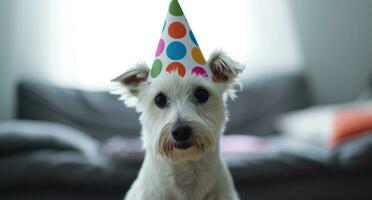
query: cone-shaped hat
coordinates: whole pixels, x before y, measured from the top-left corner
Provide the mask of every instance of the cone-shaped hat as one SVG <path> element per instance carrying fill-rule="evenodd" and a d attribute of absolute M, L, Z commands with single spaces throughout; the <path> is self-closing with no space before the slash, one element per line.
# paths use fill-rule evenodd
<path fill-rule="evenodd" d="M 212 75 L 210 70 L 206 65 L 206 61 L 200 49 L 196 39 L 180 6 L 177 0 L 171 0 L 165 22 L 163 27 L 162 32 L 155 55 L 155 58 L 152 65 L 150 79 L 161 79 L 161 77 L 174 73 L 178 74 L 180 77 L 193 76 L 191 75 L 201 76 L 211 81 L 212 79 Z"/>

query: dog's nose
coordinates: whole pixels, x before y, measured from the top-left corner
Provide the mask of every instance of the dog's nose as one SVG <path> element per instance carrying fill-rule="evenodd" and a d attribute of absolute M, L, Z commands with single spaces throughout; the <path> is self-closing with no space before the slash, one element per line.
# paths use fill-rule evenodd
<path fill-rule="evenodd" d="M 192 134 L 192 130 L 190 126 L 188 125 L 180 125 L 182 126 L 178 126 L 172 133 L 173 138 L 177 141 L 181 142 L 189 139 Z"/>

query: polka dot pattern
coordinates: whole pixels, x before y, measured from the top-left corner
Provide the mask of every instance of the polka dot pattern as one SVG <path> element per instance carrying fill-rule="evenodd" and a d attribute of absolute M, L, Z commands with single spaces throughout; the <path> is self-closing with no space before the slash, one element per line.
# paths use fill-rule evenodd
<path fill-rule="evenodd" d="M 184 25 L 180 22 L 174 22 L 171 24 L 170 25 L 168 29 L 168 32 L 169 36 L 173 37 L 171 38 L 179 39 L 185 36 L 186 34 L 186 29 Z"/>
<path fill-rule="evenodd" d="M 152 65 L 151 74 L 151 78 L 158 78 L 160 80 L 163 75 L 168 74 L 176 74 L 180 77 L 191 76 L 193 75 L 203 77 L 210 81 L 213 81 L 213 76 L 211 70 L 204 65 L 206 65 L 206 61 L 202 53 L 198 43 L 191 29 L 177 0 L 171 0 L 168 11 L 168 14 L 162 28 L 162 36 L 158 44 L 155 55 L 155 59 Z"/>
<path fill-rule="evenodd" d="M 195 37 L 192 31 L 190 30 L 189 34 L 190 38 L 195 45 L 198 46 L 199 46 Z"/>
<path fill-rule="evenodd" d="M 166 25 L 166 21 L 164 21 L 163 28 L 162 27 L 162 32 L 164 32 Z"/>
<path fill-rule="evenodd" d="M 163 39 L 160 39 L 159 42 L 156 52 L 155 56 L 157 57 L 161 55 L 165 47 L 165 43 Z"/>
<path fill-rule="evenodd" d="M 203 55 L 202 54 L 201 50 L 197 47 L 194 47 L 192 50 L 191 55 L 192 53 L 192 59 L 193 57 L 194 61 L 201 65 L 204 65 L 206 62 Z"/>
<path fill-rule="evenodd" d="M 179 60 L 185 57 L 186 53 L 186 48 L 184 44 L 180 42 L 176 41 L 174 41 L 169 44 L 166 51 L 168 58 L 174 60 Z"/>
<path fill-rule="evenodd" d="M 156 78 L 160 73 L 162 69 L 162 63 L 160 59 L 155 59 L 157 60 L 154 60 L 151 71 L 151 76 L 152 78 Z"/>
<path fill-rule="evenodd" d="M 206 71 L 203 67 L 199 66 L 197 66 L 192 69 L 192 74 L 194 74 L 198 76 L 203 76 L 201 77 L 207 78 L 208 76 L 208 75 Z"/>
<path fill-rule="evenodd" d="M 177 0 L 172 0 L 170 5 L 169 8 L 169 13 L 174 16 L 183 16 L 183 12 L 180 5 L 179 4 Z"/>
<path fill-rule="evenodd" d="M 186 72 L 186 69 L 182 63 L 178 62 L 174 62 L 170 63 L 166 69 L 166 70 L 168 73 L 172 73 L 176 71 L 178 72 L 179 76 L 184 77 Z"/>

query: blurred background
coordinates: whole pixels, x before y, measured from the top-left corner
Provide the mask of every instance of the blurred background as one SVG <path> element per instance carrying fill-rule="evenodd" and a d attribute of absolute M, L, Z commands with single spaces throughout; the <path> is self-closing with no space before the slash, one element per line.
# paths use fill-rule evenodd
<path fill-rule="evenodd" d="M 352 197 L 360 199 L 371 199 L 372 194 L 367 188 L 372 182 L 371 158 L 372 148 L 372 130 L 372 22 L 372 1 L 368 0 L 202 0 L 179 0 L 182 7 L 206 57 L 215 49 L 222 48 L 233 58 L 247 66 L 240 79 L 244 86 L 236 101 L 230 103 L 231 117 L 223 143 L 223 150 L 239 189 L 243 199 L 279 199 L 315 199 L 348 199 Z M 168 5 L 168 0 L 144 0 L 138 1 L 104 0 L 0 0 L 0 192 L 0 197 L 12 199 L 32 197 L 36 199 L 56 199 L 55 194 L 66 199 L 94 199 L 83 191 L 97 188 L 93 196 L 108 199 L 115 199 L 126 191 L 135 176 L 142 160 L 143 152 L 140 148 L 138 114 L 127 108 L 108 92 L 111 86 L 110 80 L 123 72 L 138 61 L 152 62 Z M 40 149 L 47 150 L 53 161 L 44 156 L 39 158 Z M 264 188 L 271 188 L 273 197 L 263 195 Z M 64 149 L 68 152 L 77 157 L 71 160 L 67 159 Z M 39 169 L 28 175 L 23 173 L 35 169 Z M 346 191 L 342 195 L 335 191 Z M 75 175 L 70 178 L 66 173 Z M 20 190 L 24 196 L 18 196 Z M 237 145 L 241 148 L 230 148 Z"/>
<path fill-rule="evenodd" d="M 371 2 L 367 0 L 350 1 L 346 0 L 308 1 L 256 1 L 252 0 L 227 3 L 222 0 L 215 1 L 209 0 L 202 1 L 189 0 L 182 2 L 185 11 L 206 55 L 216 48 L 222 48 L 237 60 L 248 66 L 243 78 L 250 78 L 283 71 L 300 69 L 306 71 L 311 83 L 311 87 L 318 103 L 329 103 L 349 101 L 357 96 L 367 87 L 371 68 L 371 29 Z M 29 79 L 45 81 L 58 85 L 89 89 L 106 89 L 112 78 L 123 72 L 133 64 L 140 60 L 151 63 L 155 51 L 167 5 L 167 0 L 149 1 L 135 1 L 129 2 L 117 0 L 102 1 L 72 0 L 57 1 L 34 0 L 1 0 L 1 13 L 1 76 L 0 81 L 1 105 L 0 119 L 8 119 L 14 116 L 14 86 L 18 80 Z"/>

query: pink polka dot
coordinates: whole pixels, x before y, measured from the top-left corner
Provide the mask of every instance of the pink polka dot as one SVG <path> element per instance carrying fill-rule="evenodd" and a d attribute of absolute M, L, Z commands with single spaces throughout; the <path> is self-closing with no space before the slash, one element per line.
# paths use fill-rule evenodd
<path fill-rule="evenodd" d="M 160 39 L 156 52 L 155 56 L 157 57 L 161 55 L 164 49 L 165 45 L 165 43 L 163 39 Z"/>
<path fill-rule="evenodd" d="M 197 66 L 192 69 L 192 74 L 196 74 L 198 77 L 198 75 L 203 77 L 206 78 L 208 77 L 207 73 L 203 67 Z"/>

